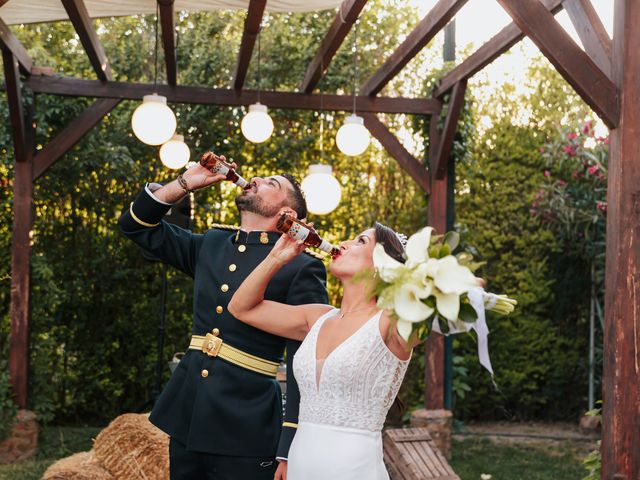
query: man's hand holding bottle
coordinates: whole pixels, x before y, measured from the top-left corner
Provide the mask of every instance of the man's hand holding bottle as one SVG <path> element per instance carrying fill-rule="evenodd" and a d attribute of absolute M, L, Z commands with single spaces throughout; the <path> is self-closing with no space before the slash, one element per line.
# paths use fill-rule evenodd
<path fill-rule="evenodd" d="M 185 180 L 189 190 L 197 190 L 228 179 L 229 172 L 234 172 L 237 167 L 236 163 L 227 163 L 224 155 L 219 156 L 212 152 L 205 152 L 199 162 L 194 165 L 182 174 L 182 178 Z M 226 166 L 228 170 L 224 171 Z M 221 169 L 218 165 L 222 166 Z"/>

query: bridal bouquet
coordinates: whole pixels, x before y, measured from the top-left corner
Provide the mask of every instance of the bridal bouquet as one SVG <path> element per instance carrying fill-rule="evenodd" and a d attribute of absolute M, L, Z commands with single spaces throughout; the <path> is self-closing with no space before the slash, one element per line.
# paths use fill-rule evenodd
<path fill-rule="evenodd" d="M 401 263 L 387 255 L 381 243 L 374 247 L 373 260 L 375 269 L 374 288 L 378 306 L 392 311 L 396 319 L 398 332 L 407 342 L 410 338 L 424 340 L 432 330 L 446 334 L 466 332 L 473 328 L 477 332 L 480 361 L 488 370 L 492 371 L 488 356 L 487 341 L 488 330 L 485 319 L 485 309 L 506 315 L 513 311 L 517 302 L 509 297 L 485 292 L 480 285 L 481 280 L 471 272 L 482 264 L 473 262 L 473 257 L 465 251 L 454 256 L 452 252 L 458 247 L 459 235 L 455 232 L 449 232 L 443 236 L 432 235 L 433 229 L 427 226 L 409 238 L 405 248 L 406 262 Z"/>

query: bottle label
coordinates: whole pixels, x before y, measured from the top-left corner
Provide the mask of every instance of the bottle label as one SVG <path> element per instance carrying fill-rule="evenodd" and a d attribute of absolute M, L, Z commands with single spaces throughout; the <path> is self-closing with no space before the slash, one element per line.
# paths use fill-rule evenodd
<path fill-rule="evenodd" d="M 215 174 L 219 174 L 226 175 L 229 171 L 229 167 L 226 166 L 226 165 L 219 161 L 218 160 L 212 168 L 211 167 L 211 172 Z"/>
<path fill-rule="evenodd" d="M 331 254 L 331 253 L 333 249 L 334 248 L 332 244 L 327 241 L 323 239 L 319 247 L 318 248 L 323 251 L 327 253 Z"/>
<path fill-rule="evenodd" d="M 310 230 L 303 226 L 298 223 L 294 222 L 288 232 L 288 234 L 292 239 L 304 241 L 309 236 Z"/>

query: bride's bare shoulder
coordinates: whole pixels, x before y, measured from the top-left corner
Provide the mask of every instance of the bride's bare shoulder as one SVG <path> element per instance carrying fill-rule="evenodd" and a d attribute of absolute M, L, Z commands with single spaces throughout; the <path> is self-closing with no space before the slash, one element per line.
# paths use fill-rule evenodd
<path fill-rule="evenodd" d="M 395 323 L 387 310 L 383 310 L 380 321 L 380 333 L 388 349 L 400 360 L 405 361 L 410 358 L 413 345 L 410 345 L 400 336 L 395 327 Z"/>
<path fill-rule="evenodd" d="M 305 306 L 305 315 L 309 330 L 322 316 L 335 309 L 330 305 L 324 304 L 309 304 Z"/>

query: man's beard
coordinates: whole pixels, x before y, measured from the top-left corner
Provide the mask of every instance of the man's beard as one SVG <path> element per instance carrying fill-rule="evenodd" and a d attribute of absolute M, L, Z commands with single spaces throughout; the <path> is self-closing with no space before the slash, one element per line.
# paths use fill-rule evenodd
<path fill-rule="evenodd" d="M 251 212 L 264 217 L 274 217 L 283 205 L 268 205 L 261 198 L 256 195 L 246 196 L 248 195 L 240 195 L 235 198 L 236 206 L 240 212 Z"/>

